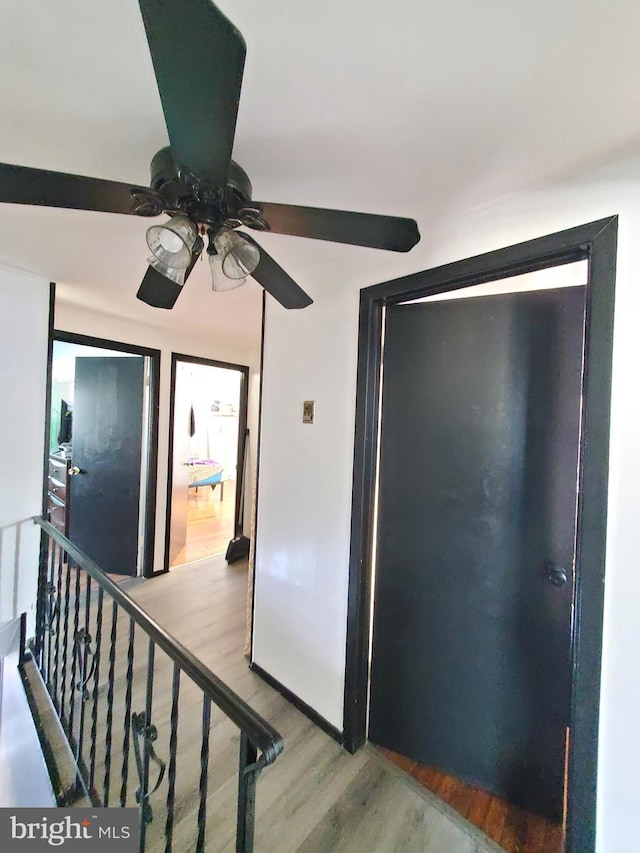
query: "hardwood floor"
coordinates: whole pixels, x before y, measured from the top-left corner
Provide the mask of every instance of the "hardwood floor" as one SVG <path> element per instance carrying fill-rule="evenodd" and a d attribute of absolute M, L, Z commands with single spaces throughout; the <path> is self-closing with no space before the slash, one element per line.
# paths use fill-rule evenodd
<path fill-rule="evenodd" d="M 480 789 L 471 786 L 436 769 L 419 765 L 414 761 L 389 750 L 381 749 L 382 753 L 391 761 L 426 787 L 501 846 L 507 853 L 562 853 L 564 847 L 562 827 L 551 824 L 542 818 L 511 805 Z"/>
<path fill-rule="evenodd" d="M 187 541 L 172 563 L 171 568 L 190 562 L 210 557 L 225 552 L 234 532 L 235 480 L 227 480 L 224 484 L 222 501 L 220 485 L 213 489 L 209 486 L 189 489 L 187 516 Z"/>
<path fill-rule="evenodd" d="M 245 624 L 246 564 L 227 565 L 222 556 L 188 565 L 154 579 L 125 581 L 127 591 L 146 611 L 194 653 L 282 734 L 286 747 L 273 766 L 266 768 L 257 784 L 255 853 L 401 853 L 500 853 L 500 848 L 414 779 L 401 771 L 369 744 L 352 756 L 250 670 L 242 652 Z M 212 756 L 206 850 L 211 851 L 233 851 L 237 735 L 217 717 L 211 729 Z M 173 851 L 194 850 L 194 814 L 197 810 L 197 782 L 200 712 L 185 692 L 186 710 L 182 712 L 179 742 L 183 744 L 178 779 L 193 775 L 193 793 L 180 798 Z M 162 716 L 168 714 L 170 667 L 160 673 L 157 660 L 154 693 L 154 722 L 158 727 L 157 753 L 166 755 L 168 732 Z M 160 817 L 149 826 L 151 850 L 163 850 L 163 824 Z M 154 812 L 161 816 L 163 798 L 160 790 L 152 798 Z M 144 680 L 141 669 L 133 691 L 142 690 Z M 113 714 L 121 713 L 118 702 Z"/>

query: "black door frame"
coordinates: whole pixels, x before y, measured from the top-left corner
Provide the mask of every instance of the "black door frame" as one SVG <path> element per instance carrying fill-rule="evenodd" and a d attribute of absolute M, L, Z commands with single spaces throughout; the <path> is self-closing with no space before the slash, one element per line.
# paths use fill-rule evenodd
<path fill-rule="evenodd" d="M 572 644 L 571 750 L 569 754 L 566 853 L 591 853 L 595 848 L 597 757 L 605 561 L 613 320 L 618 220 L 615 216 L 367 288 L 361 291 L 360 304 L 353 489 L 348 601 L 343 744 L 353 752 L 366 741 L 370 623 L 372 540 L 374 525 L 383 312 L 387 305 L 587 259 L 589 270 L 586 300 L 585 351 L 576 562 L 576 581 Z"/>
<path fill-rule="evenodd" d="M 238 465 L 242 464 L 245 444 L 248 419 L 248 388 L 249 366 L 172 352 L 171 357 L 171 369 L 169 415 L 169 434 L 165 536 L 164 572 L 169 572 L 169 549 L 171 530 L 171 500 L 173 480 L 174 418 L 176 374 L 178 361 L 239 371 L 240 375 L 240 403 L 238 433 Z M 237 519 L 240 509 L 240 490 L 236 488 L 235 505 L 235 516 Z"/>
<path fill-rule="evenodd" d="M 116 341 L 52 329 L 50 333 L 50 364 L 48 368 L 48 397 L 46 417 L 45 467 L 46 471 L 49 451 L 50 395 L 52 376 L 53 342 L 58 341 L 126 353 L 150 358 L 149 416 L 148 433 L 146 437 L 147 447 L 147 472 L 144 520 L 144 538 L 142 556 L 142 576 L 150 577 L 154 574 L 153 570 L 156 518 L 157 466 L 157 451 L 159 428 L 160 351 L 159 350 Z"/>

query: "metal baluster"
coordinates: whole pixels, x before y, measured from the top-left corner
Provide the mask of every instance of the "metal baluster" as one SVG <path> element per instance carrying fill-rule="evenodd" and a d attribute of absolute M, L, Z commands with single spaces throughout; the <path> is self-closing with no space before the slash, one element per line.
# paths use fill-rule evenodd
<path fill-rule="evenodd" d="M 80 694 L 80 712 L 79 729 L 77 749 L 77 760 L 84 761 L 83 755 L 86 702 L 88 698 L 88 693 L 86 685 L 90 675 L 88 671 L 88 660 L 92 638 L 89 631 L 90 621 L 91 576 L 87 574 L 86 579 L 85 602 L 85 622 L 82 646 L 81 675 L 77 686 Z"/>
<path fill-rule="evenodd" d="M 77 654 L 79 627 L 80 589 L 80 567 L 74 566 L 76 574 L 75 583 L 74 617 L 73 630 L 73 644 L 71 670 L 70 705 L 69 722 L 69 735 L 73 738 L 73 726 L 75 713 Z"/>
<path fill-rule="evenodd" d="M 112 604 L 112 619 L 110 640 L 108 684 L 105 745 L 104 790 L 103 802 L 105 807 L 109 805 L 110 780 L 112 734 L 113 712 L 114 681 L 115 671 L 115 655 L 117 635 L 117 626 L 118 606 L 115 601 Z"/>
<path fill-rule="evenodd" d="M 150 762 L 149 741 L 146 735 L 144 739 L 143 771 L 138 800 L 140 807 L 141 820 L 140 825 L 140 851 L 144 852 L 146 844 L 146 828 L 152 817 L 148 803 L 149 781 L 149 766 Z M 147 728 L 151 726 L 152 716 L 153 680 L 154 675 L 155 643 L 149 638 L 146 687 L 145 720 Z"/>
<path fill-rule="evenodd" d="M 170 757 L 169 762 L 167 804 L 167 814 L 165 828 L 165 853 L 172 853 L 172 845 L 174 818 L 177 748 L 180 677 L 180 669 L 177 663 L 174 663 L 173 672 L 172 692 L 171 725 L 169 748 Z"/>
<path fill-rule="evenodd" d="M 51 667 L 53 637 L 52 636 L 52 627 L 55 605 L 55 573 L 54 575 L 56 544 L 50 541 L 48 551 L 48 578 L 46 586 L 46 600 L 45 621 L 44 625 L 46 633 L 46 662 L 44 680 L 50 693 L 51 691 L 51 685 L 52 665 Z"/>
<path fill-rule="evenodd" d="M 257 749 L 250 741 L 245 732 L 241 730 L 240 740 L 237 822 L 236 853 L 252 853 L 254 842 L 255 807 L 255 792 L 257 777 L 260 770 L 255 766 L 257 762 Z"/>
<path fill-rule="evenodd" d="M 65 590 L 64 603 L 64 632 L 63 649 L 61 699 L 60 708 L 60 717 L 64 721 L 65 709 L 65 703 L 67 687 L 66 681 L 67 677 L 69 648 L 68 647 L 69 621 L 70 588 L 71 578 L 70 559 L 65 551 L 66 561 Z"/>
<path fill-rule="evenodd" d="M 57 605 L 55 621 L 55 638 L 56 636 L 53 681 L 53 699 L 54 705 L 59 712 L 60 709 L 60 702 L 58 693 L 60 666 L 60 646 L 61 638 L 60 633 L 61 613 L 62 591 L 62 569 L 63 565 L 62 556 L 62 547 L 58 545 L 57 552 L 57 557 L 56 598 Z"/>
<path fill-rule="evenodd" d="M 26 612 L 23 612 L 20 617 L 20 644 L 19 661 L 22 666 L 28 661 L 27 650 L 27 642 L 26 638 L 27 628 L 27 616 Z M 1 700 L 1 693 L 0 695 L 0 702 Z"/>
<path fill-rule="evenodd" d="M 204 853 L 205 847 L 206 815 L 206 807 L 208 776 L 209 748 L 209 740 L 211 713 L 211 699 L 203 694 L 202 727 L 202 739 L 200 760 L 201 764 L 201 768 L 199 788 L 200 800 L 198 814 L 198 834 L 196 848 L 196 853 Z"/>
<path fill-rule="evenodd" d="M 42 600 L 42 625 L 41 652 L 39 664 L 40 671 L 44 682 L 47 683 L 47 653 L 48 633 L 50 606 L 50 583 L 49 579 L 50 573 L 50 552 L 53 544 L 49 542 L 49 546 L 46 551 L 46 563 L 44 571 L 44 585 L 41 596 Z"/>
<path fill-rule="evenodd" d="M 92 718 L 90 737 L 90 766 L 89 789 L 93 791 L 95 774 L 97 729 L 98 703 L 99 670 L 100 664 L 100 657 L 102 630 L 102 615 L 104 592 L 101 586 L 99 589 L 96 622 L 96 630 L 94 660 L 95 665 L 94 670 Z"/>
<path fill-rule="evenodd" d="M 35 651 L 35 657 L 36 663 L 42 673 L 43 670 L 44 636 L 45 613 L 46 603 L 46 592 L 49 540 L 45 532 L 41 530 L 40 539 L 38 577 L 36 614 Z"/>
<path fill-rule="evenodd" d="M 127 657 L 126 692 L 125 701 L 123 756 L 121 776 L 122 781 L 120 795 L 120 804 L 122 808 L 126 805 L 128 777 L 128 771 L 130 740 L 131 707 L 132 697 L 132 689 L 134 650 L 135 628 L 135 622 L 130 617 L 129 638 Z"/>
<path fill-rule="evenodd" d="M 132 714 L 132 725 L 134 752 L 140 786 L 136 792 L 136 801 L 140 805 L 141 815 L 141 826 L 145 829 L 141 841 L 141 851 L 146 845 L 146 826 L 153 821 L 153 813 L 150 798 L 159 788 L 165 776 L 166 764 L 156 753 L 153 745 L 158 736 L 156 726 L 147 724 L 147 710 Z M 158 773 L 154 787 L 150 791 L 149 768 L 151 759 L 158 767 Z M 142 749 L 140 745 L 142 741 Z"/>

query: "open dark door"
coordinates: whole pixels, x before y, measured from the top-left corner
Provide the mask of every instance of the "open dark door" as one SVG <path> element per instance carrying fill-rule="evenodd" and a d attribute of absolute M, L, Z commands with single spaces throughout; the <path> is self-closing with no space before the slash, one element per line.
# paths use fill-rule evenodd
<path fill-rule="evenodd" d="M 580 423 L 585 287 L 578 287 L 388 307 L 385 333 L 376 583 L 371 676 L 369 738 L 376 743 L 471 783 L 556 822 L 562 818 L 565 748 L 570 706 L 570 649 Z"/>
<path fill-rule="evenodd" d="M 144 390 L 144 357 L 90 357 L 76 358 L 72 469 L 79 472 L 70 478 L 71 489 L 69 538 L 105 572 L 135 576 L 137 570 Z"/>

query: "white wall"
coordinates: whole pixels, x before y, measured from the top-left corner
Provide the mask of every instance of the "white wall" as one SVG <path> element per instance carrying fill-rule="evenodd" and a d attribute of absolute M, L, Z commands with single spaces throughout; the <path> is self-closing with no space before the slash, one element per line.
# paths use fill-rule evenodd
<path fill-rule="evenodd" d="M 2 409 L 0 420 L 0 446 L 2 450 L 2 470 L 0 494 L 0 622 L 26 611 L 29 615 L 28 633 L 33 633 L 37 587 L 39 530 L 30 519 L 42 512 L 44 435 L 49 304 L 49 283 L 41 279 L 0 269 L 0 398 Z"/>
<path fill-rule="evenodd" d="M 190 388 L 190 398 L 195 418 L 195 431 L 189 442 L 189 456 L 202 459 L 214 459 L 223 466 L 223 478 L 235 480 L 238 452 L 238 439 L 241 375 L 239 371 L 200 364 L 185 364 L 185 372 L 189 375 L 187 383 Z M 213 412 L 211 407 L 217 401 L 221 408 Z"/>
<path fill-rule="evenodd" d="M 615 214 L 620 215 L 611 442 L 611 464 L 597 824 L 598 853 L 630 850 L 630 839 L 637 837 L 637 805 L 640 800 L 640 742 L 635 735 L 640 704 L 640 683 L 636 663 L 640 653 L 640 581 L 637 552 L 640 511 L 639 373 L 640 279 L 640 156 L 481 210 L 448 212 L 437 233 L 429 233 L 409 256 L 395 258 L 394 269 L 381 253 L 362 255 L 359 273 L 337 280 L 339 266 L 325 266 L 326 287 L 311 308 L 289 314 L 268 302 L 266 321 L 262 442 L 257 546 L 254 660 L 333 724 L 341 729 L 344 669 L 359 287 L 488 251 Z M 303 399 L 316 400 L 316 426 L 303 426 L 300 420 Z"/>
<path fill-rule="evenodd" d="M 260 353 L 260 325 L 256 327 L 256 343 L 252 348 L 234 346 L 232 341 L 177 332 L 159 326 L 145 325 L 109 315 L 92 312 L 57 299 L 55 313 L 55 331 L 72 332 L 119 342 L 154 348 L 161 351 L 161 364 L 158 451 L 156 534 L 154 554 L 154 570 L 162 570 L 164 563 L 164 545 L 168 466 L 168 442 L 171 356 L 173 352 L 250 366 L 249 389 L 248 424 L 250 431 L 250 463 L 248 467 L 247 494 L 251 494 L 255 472 L 257 448 Z M 249 500 L 245 506 L 245 531 L 250 527 L 251 508 Z"/>

